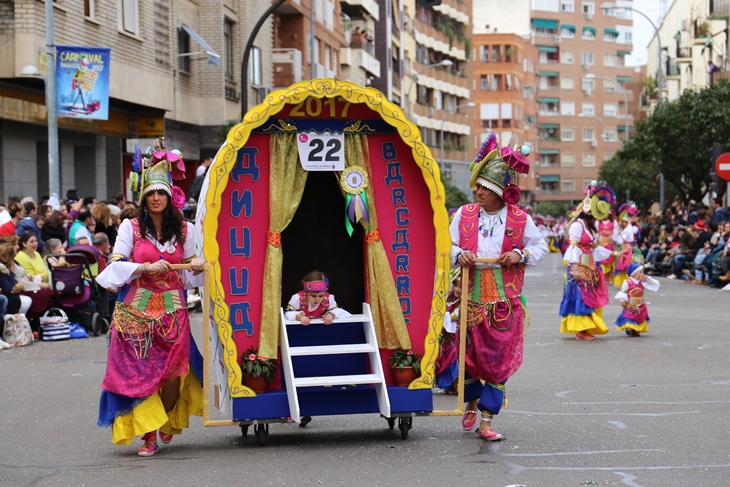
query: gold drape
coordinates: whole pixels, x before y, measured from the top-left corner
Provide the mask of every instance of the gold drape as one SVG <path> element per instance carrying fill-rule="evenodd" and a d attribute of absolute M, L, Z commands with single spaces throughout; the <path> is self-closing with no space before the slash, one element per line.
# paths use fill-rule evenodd
<path fill-rule="evenodd" d="M 277 133 L 270 136 L 270 171 L 269 182 L 270 218 L 269 233 L 264 272 L 261 323 L 259 339 L 259 355 L 266 357 L 277 357 L 279 341 L 283 254 L 280 244 L 280 234 L 291 222 L 301 201 L 308 174 L 298 161 L 297 133 Z"/>
<path fill-rule="evenodd" d="M 379 348 L 388 349 L 402 348 L 411 349 L 411 342 L 396 289 L 395 283 L 385 250 L 381 240 L 370 238 L 367 247 L 367 278 L 370 302 Z M 345 154 L 347 167 L 356 165 L 364 168 L 367 172 L 370 183 L 366 189 L 369 209 L 370 223 L 369 232 L 371 236 L 377 234 L 378 225 L 375 199 L 372 188 L 372 175 L 368 147 L 367 136 L 359 134 L 345 134 Z"/>

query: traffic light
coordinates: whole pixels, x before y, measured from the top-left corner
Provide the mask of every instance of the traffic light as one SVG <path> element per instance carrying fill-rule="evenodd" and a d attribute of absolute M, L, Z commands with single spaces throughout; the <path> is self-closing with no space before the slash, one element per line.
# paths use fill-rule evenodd
<path fill-rule="evenodd" d="M 710 163 L 711 161 L 710 175 L 712 182 L 709 187 L 720 199 L 724 194 L 727 187 L 727 182 L 725 181 L 716 173 L 715 168 L 717 159 L 722 155 L 722 145 L 718 144 L 714 144 L 711 150 L 711 154 Z"/>
<path fill-rule="evenodd" d="M 438 6 L 442 4 L 442 0 L 418 0 L 417 4 L 421 7 L 433 7 Z"/>

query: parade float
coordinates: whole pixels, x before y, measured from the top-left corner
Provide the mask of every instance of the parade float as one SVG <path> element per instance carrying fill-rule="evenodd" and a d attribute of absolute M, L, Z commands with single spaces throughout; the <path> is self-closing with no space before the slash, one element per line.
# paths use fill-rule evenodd
<path fill-rule="evenodd" d="M 434 412 L 432 393 L 434 370 L 449 283 L 449 239 L 445 194 L 437 164 L 414 125 L 400 107 L 388 101 L 380 91 L 333 79 L 312 79 L 269 94 L 264 102 L 253 108 L 229 132 L 207 175 L 196 220 L 198 249 L 209 264 L 204 354 L 207 388 L 212 387 L 215 404 L 231 421 L 213 421 L 206 402 L 204 426 L 239 425 L 244 435 L 253 424 L 260 444 L 266 441 L 270 423 L 296 421 L 305 416 L 380 413 L 393 429 L 396 421 L 405 440 L 415 415 L 460 414 L 459 410 Z M 286 319 L 282 310 L 291 295 L 302 289 L 301 277 L 314 269 L 324 272 L 340 306 L 354 315 L 327 326 L 315 319 L 309 327 Z M 262 360 L 275 360 L 279 367 L 262 393 L 256 393 L 245 384 L 241 363 L 247 350 Z M 389 361 L 396 348 L 422 355 L 420 375 L 406 386 L 395 385 Z"/>

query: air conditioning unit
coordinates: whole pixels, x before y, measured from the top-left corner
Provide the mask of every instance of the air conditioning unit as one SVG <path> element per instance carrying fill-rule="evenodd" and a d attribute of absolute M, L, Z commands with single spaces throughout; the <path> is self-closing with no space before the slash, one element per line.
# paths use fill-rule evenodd
<path fill-rule="evenodd" d="M 591 140 L 590 145 L 593 148 L 597 147 L 597 140 Z"/>
<path fill-rule="evenodd" d="M 588 20 L 592 20 L 593 18 L 593 13 L 586 13 L 586 19 Z"/>
<path fill-rule="evenodd" d="M 588 70 L 589 70 L 591 65 L 589 64 L 583 64 L 583 69 Z"/>
<path fill-rule="evenodd" d="M 560 36 L 556 36 L 554 39 L 555 44 L 556 43 L 560 43 L 561 42 L 561 38 Z"/>

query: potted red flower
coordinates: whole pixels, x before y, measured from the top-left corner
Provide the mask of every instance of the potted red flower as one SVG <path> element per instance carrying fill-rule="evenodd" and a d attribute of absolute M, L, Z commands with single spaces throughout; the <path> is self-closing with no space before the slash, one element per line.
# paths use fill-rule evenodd
<path fill-rule="evenodd" d="M 411 350 L 404 350 L 398 347 L 389 359 L 396 385 L 401 386 L 407 386 L 420 375 L 420 363 L 422 357 Z"/>
<path fill-rule="evenodd" d="M 268 383 L 272 381 L 275 373 L 277 372 L 278 367 L 275 360 L 263 357 L 258 355 L 258 350 L 250 346 L 242 356 L 241 361 L 241 368 L 243 376 L 243 384 L 250 388 L 256 393 L 263 393 L 266 389 Z"/>

